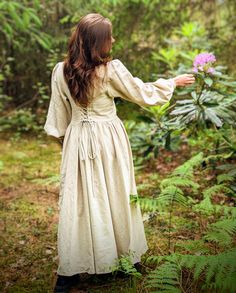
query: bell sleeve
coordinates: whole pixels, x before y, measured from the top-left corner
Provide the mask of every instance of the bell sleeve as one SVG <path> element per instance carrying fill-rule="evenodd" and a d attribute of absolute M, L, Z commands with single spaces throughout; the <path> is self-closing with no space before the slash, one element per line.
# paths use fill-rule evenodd
<path fill-rule="evenodd" d="M 71 120 L 72 112 L 71 106 L 69 100 L 65 94 L 63 90 L 63 84 L 58 81 L 60 81 L 59 76 L 60 63 L 57 63 L 54 67 L 52 71 L 51 80 L 51 96 L 48 109 L 45 125 L 44 124 L 44 129 L 48 136 L 52 136 L 62 142 L 65 135 L 66 130 Z"/>
<path fill-rule="evenodd" d="M 119 59 L 115 59 L 111 61 L 112 69 L 108 79 L 108 95 L 115 97 L 119 97 L 126 100 L 137 104 L 141 106 L 161 105 L 164 104 L 170 100 L 176 87 L 175 82 L 173 78 L 168 79 L 160 78 L 153 82 L 143 82 L 139 77 L 133 77 L 129 71 Z"/>

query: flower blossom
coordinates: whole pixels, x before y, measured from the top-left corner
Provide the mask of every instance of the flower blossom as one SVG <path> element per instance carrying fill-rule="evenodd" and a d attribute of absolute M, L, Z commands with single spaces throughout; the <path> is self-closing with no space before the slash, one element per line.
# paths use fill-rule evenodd
<path fill-rule="evenodd" d="M 216 57 L 211 53 L 203 52 L 205 53 L 201 53 L 196 56 L 193 63 L 193 70 L 196 74 L 198 71 L 202 71 L 208 73 L 214 73 L 214 69 L 212 66 L 212 62 L 213 64 L 216 60 Z"/>

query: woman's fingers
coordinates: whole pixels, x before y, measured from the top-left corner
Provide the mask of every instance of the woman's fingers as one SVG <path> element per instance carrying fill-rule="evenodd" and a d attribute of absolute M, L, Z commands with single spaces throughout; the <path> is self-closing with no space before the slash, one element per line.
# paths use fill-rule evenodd
<path fill-rule="evenodd" d="M 193 79 L 194 81 L 195 77 L 191 75 L 186 76 L 187 79 Z"/>
<path fill-rule="evenodd" d="M 189 74 L 185 79 L 185 83 L 190 84 L 191 84 L 195 81 L 195 77 L 191 74 Z"/>
<path fill-rule="evenodd" d="M 194 83 L 194 81 L 187 81 L 183 84 L 186 85 L 188 85 Z"/>
<path fill-rule="evenodd" d="M 183 74 L 178 76 L 179 77 L 187 77 L 194 78 L 194 75 L 192 74 Z"/>
<path fill-rule="evenodd" d="M 188 85 L 194 83 L 195 79 L 194 75 L 192 74 L 181 74 L 183 75 L 179 75 L 174 78 L 175 81 L 177 86 L 183 86 Z"/>

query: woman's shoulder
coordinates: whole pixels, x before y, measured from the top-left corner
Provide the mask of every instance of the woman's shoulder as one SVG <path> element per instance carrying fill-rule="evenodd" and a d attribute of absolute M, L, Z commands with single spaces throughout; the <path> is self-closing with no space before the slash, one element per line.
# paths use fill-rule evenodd
<path fill-rule="evenodd" d="M 120 59 L 116 58 L 117 59 L 112 59 L 112 60 L 108 62 L 108 65 L 112 67 L 116 67 L 119 66 L 117 67 L 123 66 L 124 66 L 124 65 Z"/>
<path fill-rule="evenodd" d="M 61 62 L 57 62 L 54 66 L 52 70 L 52 75 L 56 77 L 56 75 L 58 75 L 61 71 L 63 69 L 64 61 L 59 61 Z"/>
<path fill-rule="evenodd" d="M 64 70 L 63 72 L 64 65 L 64 61 L 60 61 L 56 63 L 53 68 L 52 73 L 52 79 L 53 77 L 54 81 L 57 81 L 60 86 L 64 88 L 65 87 L 67 87 L 67 85 L 64 75 Z"/>
<path fill-rule="evenodd" d="M 114 75 L 115 71 L 119 70 L 119 67 L 121 63 L 122 62 L 118 59 L 112 59 L 105 64 L 101 64 L 97 66 L 96 65 L 97 76 L 101 77 L 102 79 L 106 78 L 104 79 L 108 80 Z"/>
<path fill-rule="evenodd" d="M 64 61 L 60 61 L 57 63 L 56 64 L 54 68 L 56 68 L 58 72 L 58 73 L 62 73 L 63 71 L 64 65 Z"/>
<path fill-rule="evenodd" d="M 114 59 L 108 62 L 109 74 L 109 76 L 114 78 L 115 74 L 113 73 L 117 73 L 117 75 L 120 75 L 125 74 L 129 71 L 128 70 L 121 60 L 117 58 L 115 59 Z"/>

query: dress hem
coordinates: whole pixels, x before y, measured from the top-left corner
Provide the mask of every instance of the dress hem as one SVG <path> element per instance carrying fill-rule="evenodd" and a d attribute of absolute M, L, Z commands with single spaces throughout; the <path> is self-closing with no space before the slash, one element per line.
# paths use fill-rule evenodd
<path fill-rule="evenodd" d="M 57 274 L 59 275 L 68 276 L 72 276 L 72 275 L 85 273 L 92 274 L 104 274 L 111 273 L 115 270 L 109 269 L 105 271 L 97 271 L 97 272 L 94 270 L 92 271 L 88 269 L 89 270 L 79 270 L 68 273 L 64 273 L 59 271 L 61 270 L 57 269 Z M 133 258 L 132 264 L 135 264 L 141 262 L 141 256 L 149 249 L 147 246 L 146 248 L 143 252 L 139 254 L 134 257 Z"/>

